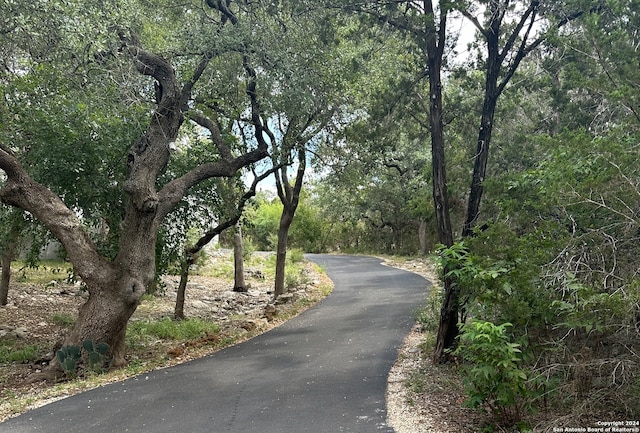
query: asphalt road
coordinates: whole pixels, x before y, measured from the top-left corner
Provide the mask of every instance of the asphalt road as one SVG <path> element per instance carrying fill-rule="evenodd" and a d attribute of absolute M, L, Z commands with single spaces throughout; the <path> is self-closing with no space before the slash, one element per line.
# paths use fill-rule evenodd
<path fill-rule="evenodd" d="M 386 423 L 385 392 L 388 373 L 396 358 L 398 349 L 413 323 L 413 311 L 424 303 L 428 283 L 420 276 L 380 264 L 380 260 L 369 257 L 310 255 L 310 259 L 323 266 L 335 284 L 335 291 L 320 303 L 280 327 L 246 342 L 192 362 L 146 374 L 79 394 L 34 410 L 0 424 L 0 432 L 165 433 L 224 433 L 275 433 L 394 432 Z"/>

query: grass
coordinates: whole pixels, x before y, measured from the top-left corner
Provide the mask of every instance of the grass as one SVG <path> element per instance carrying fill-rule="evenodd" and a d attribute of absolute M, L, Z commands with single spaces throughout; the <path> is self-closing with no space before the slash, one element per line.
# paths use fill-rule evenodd
<path fill-rule="evenodd" d="M 76 319 L 74 315 L 67 313 L 56 313 L 51 316 L 51 320 L 56 324 L 63 327 L 68 327 L 72 326 L 75 322 Z"/>
<path fill-rule="evenodd" d="M 61 281 L 69 279 L 73 274 L 73 268 L 70 263 L 62 260 L 41 260 L 37 265 L 33 266 L 23 261 L 16 261 L 12 263 L 12 272 L 19 281 L 23 282 L 27 282 L 38 285 L 45 285 L 49 284 L 53 281 Z"/>
<path fill-rule="evenodd" d="M 143 342 L 152 339 L 175 340 L 189 340 L 207 336 L 207 334 L 216 333 L 220 331 L 220 327 L 215 323 L 196 318 L 189 319 L 181 321 L 175 321 L 169 318 L 165 318 L 158 321 L 140 321 L 130 323 L 127 329 L 127 341 L 132 344 Z"/>
<path fill-rule="evenodd" d="M 40 344 L 34 344 L 23 346 L 16 341 L 12 340 L 0 340 L 0 364 L 19 363 L 23 363 L 31 361 L 37 358 L 46 348 Z"/>
<path fill-rule="evenodd" d="M 197 267 L 193 273 L 194 275 L 198 275 L 207 277 L 220 278 L 232 279 L 234 276 L 234 265 L 232 259 L 224 260 L 225 261 L 219 260 L 214 263 L 216 264 L 209 264 Z"/>

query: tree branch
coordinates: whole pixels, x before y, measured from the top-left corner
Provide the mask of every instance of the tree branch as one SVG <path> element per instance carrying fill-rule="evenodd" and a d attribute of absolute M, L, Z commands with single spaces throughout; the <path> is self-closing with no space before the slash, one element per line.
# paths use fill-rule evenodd
<path fill-rule="evenodd" d="M 64 204 L 60 198 L 46 187 L 32 179 L 16 158 L 5 150 L 5 146 L 0 146 L 0 169 L 6 173 L 8 179 L 0 192 L 0 197 L 4 203 L 14 206 L 29 212 L 50 230 L 53 235 L 62 243 L 71 261 L 74 265 L 74 269 L 89 287 L 93 286 L 92 282 L 102 282 L 106 280 L 112 271 L 111 265 L 99 255 L 95 246 L 87 234 L 76 214 Z"/>
<path fill-rule="evenodd" d="M 243 210 L 248 200 L 255 196 L 258 183 L 265 179 L 277 170 L 280 167 L 273 167 L 259 176 L 255 176 L 253 181 L 248 191 L 240 198 L 236 209 L 236 213 L 230 218 L 219 224 L 215 227 L 208 231 L 197 241 L 195 245 L 185 250 L 186 256 L 194 256 L 216 236 L 220 234 L 225 230 L 235 225 L 239 220 L 242 215 Z"/>
<path fill-rule="evenodd" d="M 218 150 L 223 161 L 230 161 L 233 159 L 231 151 L 229 147 L 224 142 L 218 122 L 199 113 L 190 113 L 189 116 L 192 120 L 201 126 L 210 131 L 212 141 Z"/>
<path fill-rule="evenodd" d="M 240 169 L 248 165 L 259 161 L 268 155 L 267 151 L 259 148 L 227 161 L 218 161 L 203 164 L 193 169 L 184 175 L 167 183 L 158 193 L 158 198 L 159 202 L 156 219 L 160 221 L 177 205 L 190 188 L 207 179 L 215 177 L 228 177 L 232 176 Z"/>

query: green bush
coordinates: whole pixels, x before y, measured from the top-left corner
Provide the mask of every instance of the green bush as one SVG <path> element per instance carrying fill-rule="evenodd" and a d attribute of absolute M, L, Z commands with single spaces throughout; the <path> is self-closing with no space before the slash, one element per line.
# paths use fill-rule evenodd
<path fill-rule="evenodd" d="M 290 263 L 300 263 L 304 261 L 304 254 L 303 250 L 297 248 L 293 249 L 292 249 L 287 252 L 287 258 Z"/>
<path fill-rule="evenodd" d="M 468 396 L 467 405 L 473 407 L 486 406 L 500 424 L 511 426 L 521 422 L 525 410 L 529 407 L 526 402 L 529 394 L 527 387 L 527 374 L 521 367 L 522 359 L 521 355 L 520 344 L 511 342 L 507 330 L 513 326 L 509 323 L 495 325 L 491 322 L 479 321 L 471 321 L 463 326 L 460 338 L 460 344 L 454 353 L 460 356 L 469 364 L 465 370 L 465 386 Z"/>

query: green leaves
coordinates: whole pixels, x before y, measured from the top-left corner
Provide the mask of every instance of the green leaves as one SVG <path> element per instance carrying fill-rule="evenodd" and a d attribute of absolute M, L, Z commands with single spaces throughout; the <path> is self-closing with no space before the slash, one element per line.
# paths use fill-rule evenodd
<path fill-rule="evenodd" d="M 466 403 L 473 408 L 486 404 L 496 417 L 500 417 L 503 422 L 514 424 L 520 421 L 524 410 L 528 405 L 526 399 L 529 393 L 527 386 L 528 375 L 520 366 L 522 362 L 520 344 L 511 342 L 508 331 L 514 326 L 510 323 L 503 323 L 499 325 L 484 321 L 474 320 L 462 326 L 462 332 L 460 336 L 460 344 L 455 353 L 471 364 L 465 368 L 465 386 L 469 398 Z"/>

